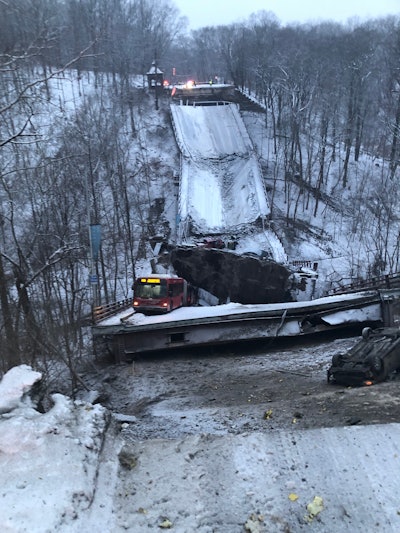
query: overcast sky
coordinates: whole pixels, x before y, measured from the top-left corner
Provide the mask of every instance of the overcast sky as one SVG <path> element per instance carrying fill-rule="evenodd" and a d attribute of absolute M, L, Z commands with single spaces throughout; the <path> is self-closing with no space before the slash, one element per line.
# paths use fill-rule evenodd
<path fill-rule="evenodd" d="M 348 18 L 357 16 L 361 19 L 382 17 L 391 14 L 400 15 L 400 0 L 291 0 L 240 0 L 236 1 L 228 0 L 173 0 L 183 16 L 189 17 L 190 30 L 209 25 L 214 26 L 227 24 L 247 19 L 251 14 L 261 10 L 270 11 L 274 13 L 283 25 L 295 22 L 303 23 L 308 21 L 325 20 L 332 20 L 340 22 L 346 22 Z"/>

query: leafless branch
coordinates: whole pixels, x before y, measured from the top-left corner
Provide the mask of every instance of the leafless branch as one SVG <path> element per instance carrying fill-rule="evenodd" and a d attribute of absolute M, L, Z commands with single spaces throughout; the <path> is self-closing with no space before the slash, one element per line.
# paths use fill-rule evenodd
<path fill-rule="evenodd" d="M 24 282 L 24 286 L 27 287 L 32 284 L 35 279 L 48 269 L 61 261 L 70 255 L 74 251 L 80 250 L 82 246 L 74 245 L 70 246 L 66 245 L 61 247 L 56 250 L 49 256 L 44 264 Z M 19 269 L 20 267 L 19 263 L 17 262 L 11 257 L 2 251 L 0 251 L 0 255 L 7 261 L 16 268 Z"/>

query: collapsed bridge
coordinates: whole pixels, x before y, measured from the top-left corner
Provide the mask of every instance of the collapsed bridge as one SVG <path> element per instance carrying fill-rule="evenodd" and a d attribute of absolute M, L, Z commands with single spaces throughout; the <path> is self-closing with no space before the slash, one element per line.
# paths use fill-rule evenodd
<path fill-rule="evenodd" d="M 179 217 L 180 223 L 178 234 L 180 242 L 191 234 L 215 234 L 228 233 L 247 224 L 253 224 L 258 220 L 263 220 L 271 213 L 259 163 L 251 141 L 241 117 L 237 104 L 221 102 L 211 106 L 199 105 L 170 105 L 176 139 L 181 152 L 181 170 L 179 196 Z"/>
<path fill-rule="evenodd" d="M 181 152 L 177 228 L 177 247 L 171 257 L 171 263 L 178 274 L 197 286 L 210 292 L 221 301 L 227 301 L 232 297 L 239 303 L 277 302 L 275 293 L 283 294 L 281 275 L 277 279 L 268 277 L 268 284 L 263 274 L 266 262 L 280 264 L 283 271 L 287 258 L 281 242 L 269 226 L 268 220 L 271 213 L 259 160 L 240 113 L 238 104 L 226 101 L 202 102 L 186 100 L 186 105 L 171 104 L 171 113 L 176 140 Z M 238 247 L 247 240 L 253 247 L 255 242 L 264 259 L 255 269 L 253 264 L 260 258 L 251 260 L 247 257 L 247 267 L 256 277 L 255 282 L 258 287 L 272 287 L 271 297 L 264 300 L 259 290 L 256 298 L 250 298 L 247 289 L 223 290 L 221 280 L 243 279 L 243 267 L 239 269 L 239 262 L 234 260 L 233 253 L 225 250 L 208 250 L 206 265 L 204 261 L 205 256 L 200 248 L 191 248 L 189 261 L 186 251 L 178 245 L 191 244 L 200 237 L 218 235 Z M 200 278 L 196 273 L 198 263 L 205 267 Z M 219 291 L 211 290 L 209 280 L 214 280 L 214 285 Z M 285 272 L 285 278 L 291 273 Z M 236 252 L 242 254 L 243 250 Z"/>
<path fill-rule="evenodd" d="M 394 298 L 399 296 L 400 291 L 395 289 L 386 291 L 369 291 L 344 295 L 332 296 L 308 302 L 300 302 L 254 305 L 231 304 L 208 307 L 180 308 L 166 315 L 146 316 L 126 310 L 98 321 L 92 328 L 93 340 L 98 352 L 106 351 L 113 354 L 117 361 L 132 360 L 136 355 L 148 352 L 188 347 L 224 344 L 241 341 L 276 339 L 280 337 L 294 337 L 347 329 L 359 329 L 365 326 L 393 325 L 392 303 Z"/>
<path fill-rule="evenodd" d="M 147 317 L 127 311 L 95 324 L 92 329 L 94 340 L 107 346 L 119 360 L 129 359 L 139 353 L 157 350 L 259 339 L 304 335 L 348 327 L 371 325 L 391 325 L 391 292 L 376 290 L 347 295 L 335 296 L 303 303 L 295 302 L 255 305 L 231 304 L 206 308 L 180 308 L 171 315 L 160 317 Z M 181 169 L 179 199 L 179 236 L 182 241 L 196 235 L 225 233 L 251 226 L 253 235 L 260 220 L 262 224 L 270 213 L 261 172 L 250 140 L 235 103 L 210 106 L 171 105 L 174 129 L 181 152 Z M 272 259 L 283 264 L 286 257 L 277 237 L 264 226 L 260 232 L 274 251 Z M 280 281 L 281 290 L 285 289 L 283 272 Z M 220 271 L 222 260 L 217 260 Z"/>

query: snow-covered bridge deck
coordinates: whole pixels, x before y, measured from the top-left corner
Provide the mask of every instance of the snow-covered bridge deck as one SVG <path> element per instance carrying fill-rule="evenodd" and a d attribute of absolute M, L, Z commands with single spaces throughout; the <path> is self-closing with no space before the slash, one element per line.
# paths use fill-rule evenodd
<path fill-rule="evenodd" d="M 236 227 L 253 222 L 270 214 L 270 210 L 258 161 L 248 134 L 236 104 L 226 104 L 213 106 L 171 105 L 171 109 L 176 137 L 182 156 L 179 210 L 182 229 L 189 219 L 192 225 L 192 231 L 203 233 L 222 233 L 231 231 Z"/>
<path fill-rule="evenodd" d="M 135 354 L 184 347 L 227 343 L 259 339 L 270 339 L 280 337 L 292 337 L 355 326 L 384 324 L 389 325 L 390 313 L 383 302 L 390 304 L 392 297 L 391 290 L 386 296 L 385 291 L 368 291 L 360 293 L 327 297 L 308 302 L 297 302 L 274 304 L 241 305 L 236 303 L 210 307 L 183 307 L 165 315 L 146 316 L 142 314 L 126 311 L 100 322 L 92 327 L 93 337 L 100 349 L 105 347 L 114 354 L 117 360 L 131 359 Z"/>

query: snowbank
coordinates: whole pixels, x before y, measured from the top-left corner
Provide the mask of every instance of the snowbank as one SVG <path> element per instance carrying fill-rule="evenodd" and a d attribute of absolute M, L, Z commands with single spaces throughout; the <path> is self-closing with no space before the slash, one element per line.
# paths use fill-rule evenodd
<path fill-rule="evenodd" d="M 53 395 L 54 405 L 49 412 L 42 414 L 35 409 L 29 398 L 29 390 L 41 377 L 41 374 L 24 365 L 11 369 L 3 378 L 0 384 L 0 485 L 2 489 L 2 497 L 0 501 L 0 530 L 4 533 L 27 531 L 31 532 L 70 531 L 68 524 L 77 519 L 90 505 L 94 496 L 95 481 L 99 465 L 99 453 L 101 449 L 108 418 L 106 410 L 98 405 L 94 406 L 83 402 L 75 402 L 59 394 Z"/>

